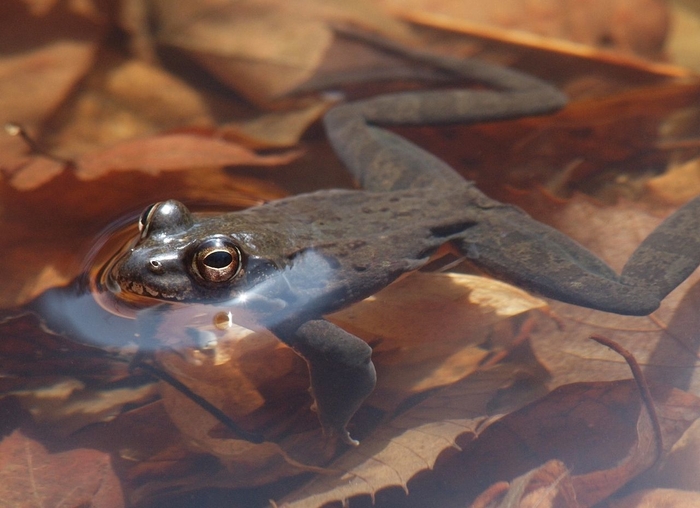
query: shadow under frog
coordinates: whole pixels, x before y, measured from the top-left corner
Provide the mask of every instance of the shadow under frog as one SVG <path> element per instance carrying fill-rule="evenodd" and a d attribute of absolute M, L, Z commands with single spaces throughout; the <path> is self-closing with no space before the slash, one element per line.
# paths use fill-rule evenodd
<path fill-rule="evenodd" d="M 529 75 L 472 60 L 461 61 L 417 54 L 412 57 L 436 66 L 446 73 L 477 80 L 490 86 L 492 90 L 448 90 L 396 93 L 338 106 L 326 113 L 325 128 L 336 152 L 360 185 L 362 190 L 324 190 L 287 198 L 238 212 L 206 217 L 191 213 L 183 204 L 172 200 L 151 205 L 139 218 L 139 236 L 104 270 L 105 286 L 118 298 L 132 295 L 170 304 L 205 303 L 221 309 L 245 310 L 256 322 L 296 350 L 309 364 L 312 394 L 325 435 L 356 445 L 345 429 L 350 419 L 374 387 L 376 378 L 369 345 L 322 317 L 370 296 L 405 273 L 421 268 L 444 244 L 450 244 L 465 257 L 496 276 L 543 295 L 569 303 L 621 314 L 644 315 L 656 310 L 661 300 L 700 264 L 700 199 L 695 199 L 672 215 L 639 246 L 619 275 L 582 246 L 553 229 L 534 220 L 519 209 L 488 198 L 441 160 L 405 139 L 376 125 L 472 122 L 547 113 L 561 108 L 567 100 L 557 89 Z"/>

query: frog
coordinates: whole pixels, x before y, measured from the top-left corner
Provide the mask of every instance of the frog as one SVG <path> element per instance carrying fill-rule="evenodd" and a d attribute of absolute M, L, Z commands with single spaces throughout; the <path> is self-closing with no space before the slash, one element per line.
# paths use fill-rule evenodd
<path fill-rule="evenodd" d="M 115 296 L 145 298 L 166 305 L 204 304 L 223 309 L 245 311 L 257 325 L 271 332 L 307 362 L 314 407 L 326 438 L 357 446 L 347 429 L 351 419 L 375 388 L 376 376 L 369 344 L 326 319 L 327 315 L 366 299 L 406 274 L 422 268 L 447 247 L 491 275 L 541 295 L 575 305 L 626 315 L 647 315 L 700 264 L 700 238 L 697 227 L 700 216 L 700 198 L 696 198 L 670 216 L 640 244 L 619 274 L 588 250 L 555 229 L 535 220 L 519 208 L 489 198 L 439 157 L 390 130 L 391 126 L 483 122 L 554 113 L 567 105 L 567 98 L 557 87 L 524 72 L 472 59 L 429 56 L 423 59 L 451 76 L 480 82 L 485 88 L 454 88 L 397 92 L 336 105 L 325 114 L 323 122 L 331 146 L 359 186 L 352 189 L 324 189 L 292 196 L 242 210 L 214 215 L 197 214 L 176 199 L 149 205 L 138 220 L 138 234 L 104 269 L 105 285 Z"/>

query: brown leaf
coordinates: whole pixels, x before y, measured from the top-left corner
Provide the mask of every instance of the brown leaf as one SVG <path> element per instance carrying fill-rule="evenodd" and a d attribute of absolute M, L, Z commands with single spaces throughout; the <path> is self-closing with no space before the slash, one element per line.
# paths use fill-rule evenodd
<path fill-rule="evenodd" d="M 661 507 L 684 508 L 692 508 L 697 507 L 700 503 L 700 493 L 679 490 L 665 489 L 651 489 L 649 490 L 642 490 L 619 499 L 612 500 L 606 505 L 610 508 L 657 508 Z"/>
<path fill-rule="evenodd" d="M 655 458 L 653 451 L 655 438 L 644 412 L 639 412 L 639 395 L 635 383 L 629 380 L 606 382 L 576 383 L 559 387 L 544 398 L 504 417 L 485 429 L 473 443 L 461 454 L 444 467 L 452 485 L 462 481 L 467 491 L 480 484 L 487 484 L 510 479 L 553 459 L 563 462 L 571 473 L 567 482 L 575 492 L 575 497 L 584 507 L 596 504 L 648 469 Z M 652 393 L 662 429 L 664 447 L 667 451 L 700 415 L 700 399 L 681 391 L 652 385 Z"/>
<path fill-rule="evenodd" d="M 456 440 L 470 441 L 488 418 L 488 407 L 511 383 L 516 372 L 525 377 L 526 368 L 522 365 L 485 370 L 476 369 L 485 352 L 477 347 L 499 322 L 541 306 L 541 301 L 505 284 L 467 275 L 417 273 L 390 286 L 370 299 L 333 316 L 333 320 L 371 342 L 377 341 L 375 360 L 378 374 L 378 385 L 368 404 L 388 411 L 398 405 L 406 395 L 446 385 L 403 413 L 387 419 L 362 441 L 360 448 L 348 451 L 327 467 L 342 472 L 341 476 L 323 475 L 281 501 L 291 507 L 311 507 L 360 495 L 374 496 L 378 491 L 392 486 L 407 489 L 408 482 L 421 472 L 432 469 L 442 452 L 456 449 Z M 521 395 L 518 404 L 524 404 L 525 397 Z M 431 337 L 440 337 L 437 344 Z"/>
<path fill-rule="evenodd" d="M 24 0 L 33 15 L 37 15 L 39 16 L 47 14 L 50 10 L 54 8 L 58 0 Z"/>
<path fill-rule="evenodd" d="M 321 118 L 334 102 L 322 100 L 300 110 L 290 111 L 279 113 L 269 113 L 244 122 L 232 122 L 222 126 L 217 130 L 224 138 L 239 141 L 252 148 L 287 148 L 297 145 L 301 137 L 310 125 Z"/>
<path fill-rule="evenodd" d="M 109 456 L 99 451 L 82 449 L 51 453 L 39 443 L 24 435 L 19 430 L 0 441 L 0 495 L 4 504 L 12 507 L 59 506 L 70 508 L 78 508 L 84 506 L 115 508 L 124 506 L 121 489 L 119 482 L 111 467 Z"/>
<path fill-rule="evenodd" d="M 36 316 L 21 309 L 8 310 L 4 310 L 0 316 L 0 355 L 4 376 L 0 379 L 3 390 L 1 396 L 7 395 L 8 391 L 49 385 L 67 378 L 79 378 L 94 385 L 97 380 L 112 380 L 126 377 L 129 367 L 123 362 L 115 361 L 101 349 L 78 343 L 70 339 L 47 331 Z"/>
<path fill-rule="evenodd" d="M 16 189 L 22 191 L 26 191 L 34 189 L 47 183 L 60 174 L 65 170 L 66 164 L 60 161 L 41 156 L 27 156 L 23 157 L 13 157 L 12 162 L 5 166 L 11 172 L 10 183 Z"/>
<path fill-rule="evenodd" d="M 0 126 L 10 122 L 20 123 L 35 134 L 45 121 L 67 97 L 71 90 L 87 71 L 95 55 L 104 27 L 95 21 L 76 14 L 67 6 L 56 7 L 44 16 L 33 16 L 21 0 L 9 0 L 0 3 L 0 47 L 4 48 L 0 61 Z M 11 175 L 19 168 L 27 164 L 26 147 L 21 141 L 2 134 L 0 138 L 0 171 Z"/>
<path fill-rule="evenodd" d="M 225 2 L 213 7 L 189 0 L 154 2 L 156 15 L 160 20 L 159 40 L 186 50 L 202 65 L 224 82 L 255 102 L 267 102 L 296 88 L 313 74 L 333 40 L 333 33 L 330 22 L 352 22 L 384 34 L 406 36 L 405 27 L 368 1 L 353 2 L 308 0 L 301 3 L 290 4 L 273 0 L 253 0 L 245 2 Z"/>
<path fill-rule="evenodd" d="M 651 477 L 649 483 L 662 487 L 684 490 L 697 490 L 700 483 L 700 421 L 696 421 L 674 445 L 667 457 L 663 460 L 658 472 Z"/>
<path fill-rule="evenodd" d="M 583 508 L 587 506 L 578 502 L 571 480 L 570 472 L 563 463 L 557 460 L 550 460 L 541 466 L 514 479 L 510 483 L 502 482 L 497 482 L 477 497 L 472 504 L 471 508 L 553 508 L 563 506 L 570 508 Z"/>
<path fill-rule="evenodd" d="M 380 382 L 370 400 L 377 407 L 387 410 L 394 409 L 407 396 L 454 383 L 472 374 L 486 357 L 502 346 L 507 349 L 513 337 L 513 329 L 500 331 L 497 325 L 511 318 L 545 306 L 544 302 L 510 285 L 486 278 L 461 274 L 440 274 L 419 272 L 395 283 L 368 299 L 328 318 L 332 321 L 371 344 L 377 344 L 373 350 L 380 378 Z M 489 351 L 481 346 L 487 340 L 492 341 L 493 350 Z"/>
<path fill-rule="evenodd" d="M 153 384 L 146 384 L 136 387 L 116 388 L 112 387 L 104 388 L 88 386 L 74 378 L 65 378 L 58 381 L 48 381 L 46 386 L 18 389 L 12 391 L 7 394 L 19 400 L 23 408 L 30 412 L 35 422 L 51 428 L 51 436 L 66 437 L 92 424 L 110 421 L 122 411 L 125 406 L 138 405 L 151 401 L 158 396 Z"/>
<path fill-rule="evenodd" d="M 663 174 L 649 180 L 646 184 L 652 195 L 652 197 L 670 205 L 680 206 L 696 196 L 700 194 L 700 160 L 695 159 L 682 163 L 673 165 Z"/>
<path fill-rule="evenodd" d="M 0 5 L 0 44 L 4 49 L 0 64 L 0 122 L 5 123 L 13 120 L 33 129 L 64 100 L 72 87 L 82 78 L 92 61 L 102 29 L 92 21 L 76 15 L 65 8 L 52 9 L 50 15 L 37 17 L 24 10 L 20 0 L 7 0 Z"/>
<path fill-rule="evenodd" d="M 45 144 L 56 155 L 74 159 L 82 155 L 126 140 L 145 137 L 173 129 L 191 128 L 210 129 L 214 126 L 214 107 L 208 103 L 206 94 L 167 70 L 111 52 L 105 51 L 69 104 L 62 108 L 52 123 Z"/>
<path fill-rule="evenodd" d="M 548 37 L 572 40 L 588 46 L 612 47 L 624 51 L 631 51 L 656 58 L 661 58 L 669 23 L 668 5 L 660 0 L 601 0 L 579 3 L 563 0 L 548 2 L 546 9 L 537 4 L 524 3 L 517 0 L 507 0 L 494 4 L 476 1 L 453 0 L 382 0 L 395 12 L 412 20 L 444 27 L 449 24 L 454 28 L 464 27 L 467 21 L 483 31 L 497 27 L 501 27 L 520 33 L 521 38 L 527 40 L 526 32 Z"/>
<path fill-rule="evenodd" d="M 103 150 L 84 155 L 76 164 L 78 177 L 87 180 L 98 178 L 111 171 L 120 171 L 137 169 L 150 174 L 157 174 L 162 171 L 171 171 L 189 168 L 201 168 L 234 165 L 284 165 L 298 156 L 298 152 L 290 152 L 280 155 L 260 156 L 241 146 L 218 139 L 186 134 L 166 134 L 158 136 L 124 142 Z"/>
<path fill-rule="evenodd" d="M 408 483 L 416 474 L 432 469 L 441 453 L 459 450 L 456 441 L 459 436 L 460 444 L 471 441 L 478 433 L 488 419 L 488 407 L 500 390 L 509 385 L 516 369 L 508 367 L 477 372 L 468 378 L 437 392 L 405 413 L 387 422 L 362 441 L 361 446 L 350 450 L 328 466 L 331 471 L 341 471 L 340 475 L 319 475 L 308 484 L 282 499 L 279 504 L 293 508 L 311 508 L 364 495 L 374 496 L 382 489 L 390 487 L 402 487 L 406 492 Z"/>

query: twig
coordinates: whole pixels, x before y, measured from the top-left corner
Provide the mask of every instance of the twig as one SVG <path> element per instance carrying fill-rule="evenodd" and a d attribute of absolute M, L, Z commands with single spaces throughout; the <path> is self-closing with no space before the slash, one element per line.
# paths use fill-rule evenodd
<path fill-rule="evenodd" d="M 141 360 L 136 360 L 132 367 L 139 368 L 146 371 L 155 377 L 167 383 L 204 409 L 237 435 L 245 440 L 255 444 L 259 444 L 265 441 L 264 437 L 258 434 L 251 433 L 243 429 L 228 416 L 219 409 L 204 398 L 194 392 L 188 387 L 177 379 L 166 372 L 152 365 Z"/>
<path fill-rule="evenodd" d="M 597 335 L 591 335 L 591 339 L 611 349 L 623 357 L 629 366 L 636 383 L 639 390 L 642 401 L 649 415 L 655 437 L 656 450 L 655 451 L 655 458 L 650 467 L 654 465 L 661 457 L 663 452 L 663 441 L 661 427 L 655 407 L 652 395 L 643 373 L 633 354 L 617 343 L 603 336 Z"/>

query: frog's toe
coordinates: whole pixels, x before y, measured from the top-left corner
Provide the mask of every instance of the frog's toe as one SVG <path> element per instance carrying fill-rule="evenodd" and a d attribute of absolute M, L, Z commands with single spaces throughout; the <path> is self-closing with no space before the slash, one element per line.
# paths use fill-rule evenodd
<path fill-rule="evenodd" d="M 359 446 L 359 441 L 357 440 L 352 438 L 349 433 L 345 428 L 340 431 L 339 440 L 346 444 L 354 447 Z"/>
<path fill-rule="evenodd" d="M 334 445 L 340 442 L 354 447 L 359 446 L 360 443 L 359 440 L 353 439 L 350 435 L 348 431 L 345 427 L 340 428 L 336 427 L 330 427 L 322 426 L 323 434 L 324 438 L 328 444 Z"/>

